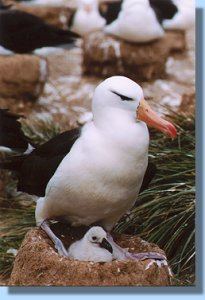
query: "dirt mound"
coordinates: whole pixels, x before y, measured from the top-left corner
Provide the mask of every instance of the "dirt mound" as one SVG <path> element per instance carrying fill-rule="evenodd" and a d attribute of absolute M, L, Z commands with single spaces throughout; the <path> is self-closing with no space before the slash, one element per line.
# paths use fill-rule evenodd
<path fill-rule="evenodd" d="M 130 43 L 105 34 L 102 32 L 95 32 L 85 37 L 83 47 L 83 66 L 84 74 L 91 75 L 95 75 L 103 78 L 117 74 L 126 76 L 136 81 L 149 81 L 166 77 L 166 64 L 169 54 L 175 52 L 184 52 L 186 48 L 186 37 L 184 31 L 168 30 L 164 37 L 164 38 L 150 42 L 144 43 Z"/>
<path fill-rule="evenodd" d="M 13 55 L 11 56 L 0 56 L 0 96 L 7 98 L 11 97 L 16 98 L 30 100 L 36 100 L 41 94 L 43 90 L 47 77 L 47 63 L 44 59 L 37 57 L 33 55 Z"/>
<path fill-rule="evenodd" d="M 167 41 L 168 46 L 169 44 L 170 52 L 171 54 L 177 52 L 177 53 L 181 53 L 185 52 L 186 48 L 186 35 L 185 31 L 181 30 L 166 30 L 166 34 L 165 37 Z"/>
<path fill-rule="evenodd" d="M 146 81 L 153 80 L 157 78 L 163 78 L 165 75 L 165 66 L 170 50 L 169 44 L 165 38 L 147 43 L 130 43 L 105 34 L 101 32 L 96 32 L 85 37 L 83 46 L 84 50 L 83 59 L 83 65 L 84 73 L 90 75 L 96 75 L 102 77 L 112 76 L 117 74 L 126 76 L 136 81 Z"/>
<path fill-rule="evenodd" d="M 9 285 L 49 286 L 53 285 L 58 286 L 166 286 L 170 284 L 170 278 L 167 266 L 159 267 L 156 263 L 152 264 L 150 260 L 140 261 L 114 261 L 110 263 L 96 263 L 75 261 L 59 256 L 50 240 L 42 230 L 35 228 L 28 232 L 22 244 L 15 261 Z M 163 253 L 156 245 L 148 243 L 136 236 L 116 235 L 114 237 L 118 244 L 129 249 L 131 251 L 136 252 L 157 251 Z M 79 229 L 75 230 L 57 225 L 53 228 L 56 233 L 63 241 L 67 248 L 74 240 L 82 237 L 85 231 Z"/>

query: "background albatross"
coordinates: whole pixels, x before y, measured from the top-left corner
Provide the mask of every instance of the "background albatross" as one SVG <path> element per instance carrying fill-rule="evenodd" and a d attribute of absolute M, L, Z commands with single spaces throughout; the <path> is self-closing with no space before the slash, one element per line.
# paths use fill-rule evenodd
<path fill-rule="evenodd" d="M 139 85 L 126 77 L 114 76 L 103 81 L 95 90 L 92 104 L 93 120 L 82 127 L 81 131 L 75 130 L 63 133 L 27 154 L 12 158 L 0 166 L 17 171 L 19 180 L 18 189 L 25 192 L 39 196 L 36 208 L 36 222 L 52 239 L 59 254 L 67 256 L 67 252 L 62 243 L 54 234 L 49 227 L 47 220 L 61 217 L 72 226 L 99 224 L 108 232 L 112 230 L 118 220 L 134 205 L 141 187 L 148 164 L 148 157 L 149 135 L 147 125 L 152 126 L 173 138 L 176 136 L 176 129 L 171 123 L 159 117 L 150 107 L 144 99 L 143 92 Z M 147 257 L 160 259 L 160 255 L 148 254 Z M 126 255 L 123 248 L 122 256 Z M 136 259 L 142 258 L 135 254 Z M 4 147 L 3 140 L 0 145 Z"/>

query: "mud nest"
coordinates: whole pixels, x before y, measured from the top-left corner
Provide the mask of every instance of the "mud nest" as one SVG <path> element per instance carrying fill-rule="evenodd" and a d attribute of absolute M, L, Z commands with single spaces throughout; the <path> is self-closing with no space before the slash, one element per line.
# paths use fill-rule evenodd
<path fill-rule="evenodd" d="M 0 96 L 4 98 L 13 98 L 27 100 L 36 100 L 41 94 L 44 88 L 45 83 L 47 79 L 48 72 L 46 60 L 33 55 L 14 55 L 10 56 L 0 56 Z"/>
<path fill-rule="evenodd" d="M 95 32 L 85 37 L 83 45 L 83 71 L 85 75 L 97 76 L 104 78 L 115 75 L 123 75 L 140 82 L 153 80 L 166 77 L 166 62 L 169 55 L 174 52 L 182 52 L 186 49 L 185 33 L 181 31 L 169 31 L 165 34 L 164 38 L 146 43 L 130 43 L 105 34 L 102 32 Z"/>
<path fill-rule="evenodd" d="M 152 260 L 136 261 L 115 261 L 107 263 L 80 262 L 59 256 L 54 247 L 51 241 L 41 229 L 35 228 L 28 232 L 20 248 L 14 263 L 9 285 L 26 286 L 114 286 L 166 286 L 170 285 L 170 278 L 167 266 L 158 267 L 156 263 L 150 264 Z M 154 244 L 150 244 L 135 236 L 121 235 L 113 235 L 114 238 L 118 244 L 124 248 L 129 248 L 129 252 L 137 252 L 156 251 L 164 254 L 165 253 Z M 75 240 L 81 238 L 85 233 L 84 229 L 71 229 L 61 224 L 55 224 L 52 229 L 56 234 L 64 243 L 67 248 Z"/>

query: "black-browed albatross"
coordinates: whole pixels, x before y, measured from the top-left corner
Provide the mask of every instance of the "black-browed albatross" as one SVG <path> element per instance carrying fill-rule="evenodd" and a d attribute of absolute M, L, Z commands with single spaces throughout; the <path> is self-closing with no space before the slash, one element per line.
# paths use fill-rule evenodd
<path fill-rule="evenodd" d="M 168 19 L 172 19 L 174 17 L 178 10 L 176 5 L 173 0 L 149 0 L 149 4 L 153 10 L 156 16 L 159 23 L 162 24 L 163 21 Z M 140 1 L 138 0 L 118 0 L 120 1 L 116 0 L 115 1 L 111 1 L 103 2 L 100 6 L 100 11 L 101 15 L 105 18 L 106 22 L 107 26 L 108 25 L 117 19 L 122 10 L 122 5 L 126 2 L 130 1 L 131 5 L 136 3 Z"/>
<path fill-rule="evenodd" d="M 113 4 L 108 4 L 107 12 L 102 13 L 107 22 L 107 25 L 104 30 L 108 34 L 110 34 L 127 41 L 140 43 L 153 41 L 163 37 L 164 33 L 162 26 L 163 20 L 170 19 L 174 16 L 177 11 L 176 5 L 170 0 L 124 0 Z"/>
<path fill-rule="evenodd" d="M 18 157 L 11 157 L 10 161 L 1 164 L 2 167 L 17 171 L 19 181 L 18 189 L 25 192 L 39 196 L 36 207 L 36 222 L 49 236 L 53 241 L 59 253 L 63 255 L 68 255 L 62 243 L 54 234 L 49 227 L 48 220 L 61 217 L 72 226 L 76 226 L 98 224 L 104 228 L 107 232 L 111 231 L 117 222 L 128 210 L 132 208 L 137 199 L 148 164 L 149 133 L 147 125 L 152 126 L 173 138 L 177 135 L 174 125 L 158 116 L 150 107 L 144 99 L 143 90 L 137 83 L 123 76 L 115 76 L 107 79 L 97 86 L 94 93 L 92 104 L 93 120 L 84 125 L 80 131 L 74 130 L 60 134 L 41 146 L 34 149 L 31 153 Z M 147 253 L 147 257 L 154 258 L 162 258 L 162 256 Z M 139 258 L 136 253 L 135 258 Z"/>
<path fill-rule="evenodd" d="M 32 52 L 34 50 L 38 48 L 47 47 L 55 47 L 65 45 L 65 44 L 70 47 L 73 47 L 75 41 L 79 36 L 69 30 L 64 30 L 57 27 L 49 24 L 40 18 L 36 16 L 26 12 L 17 9 L 13 9 L 11 5 L 5 5 L 0 2 L 0 46 L 2 46 L 6 49 L 20 54 Z"/>

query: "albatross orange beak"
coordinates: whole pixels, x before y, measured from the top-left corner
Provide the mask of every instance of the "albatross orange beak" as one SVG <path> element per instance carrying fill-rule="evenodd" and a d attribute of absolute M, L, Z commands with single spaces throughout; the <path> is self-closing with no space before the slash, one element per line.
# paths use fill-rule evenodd
<path fill-rule="evenodd" d="M 151 108 L 147 102 L 143 99 L 142 101 L 141 99 L 137 112 L 137 119 L 146 123 L 148 126 L 153 127 L 162 132 L 168 135 L 172 138 L 175 138 L 177 134 L 177 131 L 174 125 L 158 116 Z"/>

